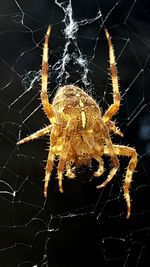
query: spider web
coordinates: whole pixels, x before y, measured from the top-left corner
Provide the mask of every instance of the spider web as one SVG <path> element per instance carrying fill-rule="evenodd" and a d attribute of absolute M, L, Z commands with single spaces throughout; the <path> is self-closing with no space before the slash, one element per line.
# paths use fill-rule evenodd
<path fill-rule="evenodd" d="M 0 152 L 0 206 L 1 210 L 0 229 L 0 266 L 4 267 L 29 266 L 65 266 L 74 267 L 94 266 L 147 266 L 146 262 L 149 258 L 150 219 L 150 181 L 149 177 L 150 137 L 150 98 L 148 85 L 150 62 L 150 41 L 149 37 L 150 19 L 148 1 L 138 0 L 127 0 L 113 1 L 96 0 L 92 1 L 66 0 L 23 1 L 19 0 L 1 1 L 0 16 L 0 117 Z M 120 157 L 121 166 L 116 177 L 104 189 L 96 190 L 96 186 L 107 178 L 109 167 L 109 160 L 104 158 L 106 172 L 101 178 L 92 178 L 93 168 L 82 168 L 77 174 L 77 179 L 71 181 L 64 177 L 64 194 L 58 193 L 56 174 L 57 162 L 50 182 L 47 200 L 43 196 L 43 185 L 44 171 L 47 154 L 48 140 L 46 136 L 21 146 L 15 145 L 18 140 L 42 128 L 48 122 L 43 113 L 39 97 L 40 85 L 41 59 L 44 35 L 49 24 L 52 24 L 52 33 L 49 44 L 49 85 L 48 89 L 50 101 L 54 97 L 56 90 L 60 85 L 72 83 L 76 84 L 92 94 L 104 112 L 112 102 L 112 91 L 110 79 L 108 72 L 108 49 L 103 27 L 107 27 L 112 37 L 120 80 L 120 90 L 122 97 L 120 110 L 115 118 L 124 135 L 123 139 L 116 137 L 112 139 L 114 143 L 135 147 L 139 155 L 138 166 L 134 174 L 131 188 L 132 210 L 130 220 L 126 219 L 126 204 L 123 197 L 122 184 L 128 160 Z"/>

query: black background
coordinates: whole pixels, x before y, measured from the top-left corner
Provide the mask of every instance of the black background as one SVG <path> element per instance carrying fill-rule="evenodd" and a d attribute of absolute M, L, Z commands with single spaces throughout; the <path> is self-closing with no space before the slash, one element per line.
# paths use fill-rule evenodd
<path fill-rule="evenodd" d="M 93 169 L 83 168 L 78 171 L 76 180 L 71 181 L 64 177 L 64 195 L 58 192 L 55 166 L 46 201 L 43 196 L 43 183 L 45 162 L 47 155 L 46 151 L 48 138 L 44 137 L 28 144 L 18 147 L 16 143 L 18 139 L 34 132 L 48 123 L 41 107 L 39 98 L 40 84 L 40 79 L 29 89 L 32 81 L 41 68 L 41 60 L 43 39 L 48 25 L 52 24 L 52 34 L 49 46 L 50 81 L 49 86 L 49 96 L 51 101 L 58 86 L 58 71 L 53 66 L 61 59 L 66 41 L 64 35 L 64 14 L 61 8 L 52 0 L 20 1 L 10 0 L 0 2 L 0 125 L 1 129 L 0 154 L 0 266 L 4 267 L 29 266 L 67 266 L 71 267 L 102 266 L 146 266 L 149 259 L 150 230 L 150 189 L 150 171 L 149 167 L 150 135 L 150 96 L 149 92 L 150 18 L 148 1 L 121 0 L 116 6 L 117 1 L 94 0 L 90 1 L 84 0 L 78 1 L 72 0 L 72 5 L 74 20 L 78 22 L 79 27 L 76 37 L 80 51 L 87 57 L 89 71 L 88 78 L 90 85 L 86 88 L 82 81 L 83 69 L 72 61 L 65 67 L 70 76 L 66 83 L 76 83 L 87 91 L 92 90 L 92 94 L 104 111 L 112 101 L 111 83 L 108 77 L 108 49 L 103 30 L 102 18 L 89 22 L 101 11 L 105 25 L 109 30 L 115 50 L 120 81 L 120 89 L 122 97 L 121 105 L 119 114 L 115 117 L 124 135 L 123 140 L 117 137 L 113 138 L 113 142 L 135 147 L 139 155 L 139 161 L 133 180 L 131 189 L 132 211 L 130 219 L 126 220 L 126 206 L 121 188 L 128 159 L 120 159 L 121 166 L 117 176 L 107 187 L 100 191 L 96 191 L 96 185 L 106 178 L 109 168 L 109 161 L 105 158 L 105 175 L 97 179 L 92 177 Z M 70 45 L 69 53 L 78 52 L 74 45 Z M 61 82 L 65 84 L 65 74 Z"/>

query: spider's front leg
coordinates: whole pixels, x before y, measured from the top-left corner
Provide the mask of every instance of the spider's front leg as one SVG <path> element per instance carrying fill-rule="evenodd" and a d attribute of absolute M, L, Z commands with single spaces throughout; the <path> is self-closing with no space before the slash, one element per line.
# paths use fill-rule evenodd
<path fill-rule="evenodd" d="M 46 33 L 45 38 L 44 46 L 43 49 L 42 66 L 42 73 L 41 71 L 42 76 L 41 91 L 40 95 L 42 104 L 43 106 L 44 111 L 46 114 L 48 118 L 52 124 L 56 122 L 56 120 L 52 106 L 49 102 L 48 93 L 47 94 L 48 78 L 48 44 L 50 36 L 51 30 L 51 26 L 49 26 Z"/>
<path fill-rule="evenodd" d="M 103 117 L 103 121 L 106 123 L 107 122 L 118 112 L 120 105 L 120 98 L 119 85 L 117 73 L 116 63 L 114 49 L 111 40 L 111 38 L 107 30 L 108 29 L 105 29 L 105 33 L 108 43 L 109 51 L 109 55 L 110 71 L 112 83 L 113 93 L 113 103 L 108 109 L 105 113 Z"/>

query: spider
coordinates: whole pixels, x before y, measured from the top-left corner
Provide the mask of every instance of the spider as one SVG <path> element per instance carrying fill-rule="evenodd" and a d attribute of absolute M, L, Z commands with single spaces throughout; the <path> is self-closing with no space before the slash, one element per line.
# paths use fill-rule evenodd
<path fill-rule="evenodd" d="M 23 144 L 28 141 L 33 140 L 41 136 L 48 134 L 50 139 L 50 143 L 47 161 L 45 170 L 44 189 L 44 196 L 47 197 L 48 186 L 55 158 L 59 159 L 57 170 L 59 191 L 63 193 L 63 188 L 62 184 L 64 169 L 66 172 L 66 176 L 72 179 L 76 177 L 71 167 L 78 167 L 84 165 L 88 165 L 94 158 L 98 163 L 98 169 L 94 172 L 94 176 L 98 177 L 102 175 L 104 171 L 104 166 L 103 155 L 111 156 L 112 168 L 107 178 L 104 182 L 97 186 L 97 189 L 104 187 L 112 180 L 119 168 L 119 161 L 117 156 L 125 156 L 130 157 L 129 165 L 128 165 L 123 185 L 124 198 L 125 198 L 127 206 L 127 213 L 126 217 L 129 218 L 131 213 L 131 204 L 129 190 L 135 168 L 137 164 L 137 153 L 134 148 L 120 145 L 113 144 L 111 140 L 110 133 L 116 134 L 122 136 L 124 136 L 111 119 L 118 112 L 120 105 L 120 96 L 118 79 L 115 59 L 115 55 L 110 35 L 107 29 L 105 29 L 105 33 L 108 44 L 109 54 L 110 75 L 111 75 L 113 94 L 113 103 L 111 104 L 103 115 L 98 105 L 92 97 L 87 94 L 84 90 L 73 84 L 63 86 L 58 89 L 51 105 L 50 104 L 47 91 L 48 81 L 48 44 L 51 32 L 51 26 L 49 26 L 45 35 L 45 39 L 43 48 L 42 67 L 41 80 L 42 78 L 40 97 L 44 111 L 50 121 L 49 125 L 25 138 L 16 143 L 19 144 Z"/>

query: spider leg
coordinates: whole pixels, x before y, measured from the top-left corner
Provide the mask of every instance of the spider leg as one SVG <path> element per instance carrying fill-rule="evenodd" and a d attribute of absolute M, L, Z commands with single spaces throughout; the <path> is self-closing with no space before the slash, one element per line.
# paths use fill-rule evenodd
<path fill-rule="evenodd" d="M 97 189 L 99 189 L 106 186 L 112 179 L 115 175 L 117 171 L 119 168 L 119 162 L 117 157 L 115 156 L 117 155 L 110 155 L 111 151 L 109 154 L 111 157 L 112 162 L 114 167 L 112 168 L 106 180 L 101 184 L 97 186 Z M 105 150 L 104 153 L 105 155 Z"/>
<path fill-rule="evenodd" d="M 47 197 L 47 190 L 50 178 L 51 173 L 53 168 L 53 165 L 55 157 L 55 147 L 50 146 L 50 149 L 48 155 L 47 162 L 45 170 L 44 186 L 44 196 Z"/>
<path fill-rule="evenodd" d="M 65 160 L 62 156 L 59 160 L 57 171 L 58 177 L 58 182 L 59 190 L 62 194 L 63 193 L 63 189 L 62 185 L 63 175 L 64 170 L 66 161 Z"/>
<path fill-rule="evenodd" d="M 123 134 L 118 127 L 116 127 L 115 123 L 113 121 L 110 121 L 106 122 L 106 124 L 110 131 L 114 133 L 116 135 L 118 135 L 122 137 L 125 136 Z"/>
<path fill-rule="evenodd" d="M 95 173 L 94 171 L 94 176 L 97 177 L 101 176 L 103 174 L 104 170 L 104 162 L 102 158 L 100 157 L 95 156 L 93 157 L 97 162 L 98 160 L 99 165 L 98 169 Z"/>
<path fill-rule="evenodd" d="M 103 121 L 106 122 L 110 120 L 117 112 L 119 110 L 120 104 L 120 97 L 119 86 L 117 72 L 116 64 L 115 60 L 115 56 L 113 46 L 111 40 L 111 38 L 106 28 L 105 30 L 105 34 L 108 42 L 109 50 L 109 55 L 110 71 L 112 83 L 113 93 L 113 104 L 108 108 L 103 117 Z"/>
<path fill-rule="evenodd" d="M 132 179 L 132 176 L 136 167 L 137 163 L 137 153 L 135 149 L 130 147 L 123 146 L 117 145 L 113 145 L 114 150 L 117 155 L 126 156 L 131 157 L 131 159 L 130 159 L 126 174 L 123 186 L 124 196 L 125 199 L 127 204 L 127 218 L 129 218 L 131 211 L 131 204 L 129 190 Z M 104 147 L 104 152 L 105 154 L 109 154 L 108 148 L 106 147 Z"/>
<path fill-rule="evenodd" d="M 63 145 L 61 145 L 62 140 L 61 133 L 62 135 L 61 126 L 60 128 L 57 124 L 53 124 L 52 127 L 52 129 L 50 137 L 50 145 L 48 157 L 46 166 L 45 171 L 45 175 L 44 194 L 46 198 L 47 196 L 47 190 L 51 174 L 53 166 L 54 160 L 55 160 L 55 156 L 57 156 L 61 158 L 61 149 L 63 152 Z M 60 173 L 59 176 L 59 180 L 63 179 L 62 178 Z"/>
<path fill-rule="evenodd" d="M 24 143 L 29 141 L 32 140 L 39 138 L 39 137 L 47 134 L 51 132 L 52 125 L 50 125 L 34 133 L 29 136 L 28 136 L 21 140 L 17 142 L 17 145 L 24 144 Z"/>
<path fill-rule="evenodd" d="M 71 166 L 68 162 L 66 165 L 66 176 L 71 179 L 73 179 L 77 176 L 72 172 L 71 167 Z"/>
<path fill-rule="evenodd" d="M 77 127 L 77 122 L 73 119 L 71 119 L 68 123 L 65 130 L 64 138 L 62 148 L 62 152 L 59 161 L 57 171 L 58 175 L 58 179 L 59 191 L 62 192 L 63 192 L 62 183 L 64 169 L 66 166 L 67 174 L 69 174 L 69 177 L 73 178 L 74 174 L 71 172 L 71 168 L 69 164 L 68 163 L 68 159 L 70 160 L 69 156 L 70 144 L 71 140 L 70 138 L 72 135 L 74 131 Z"/>
<path fill-rule="evenodd" d="M 49 102 L 47 91 L 48 79 L 48 44 L 51 31 L 51 27 L 49 26 L 46 33 L 45 38 L 45 40 L 43 50 L 42 68 L 42 77 L 41 92 L 40 94 L 41 100 L 43 107 L 44 111 L 46 114 L 51 123 L 55 123 L 56 121 L 55 116 L 53 111 L 52 106 Z"/>
<path fill-rule="evenodd" d="M 119 161 L 115 153 L 113 145 L 109 135 L 108 129 L 104 122 L 103 123 L 103 119 L 101 120 L 100 121 L 101 127 L 102 127 L 101 129 L 103 133 L 106 145 L 107 149 L 108 147 L 109 155 L 110 155 L 113 167 L 110 172 L 107 178 L 101 185 L 97 186 L 98 189 L 103 187 L 108 183 L 109 183 L 116 173 L 119 168 Z M 103 153 L 105 154 L 105 150 Z"/>

